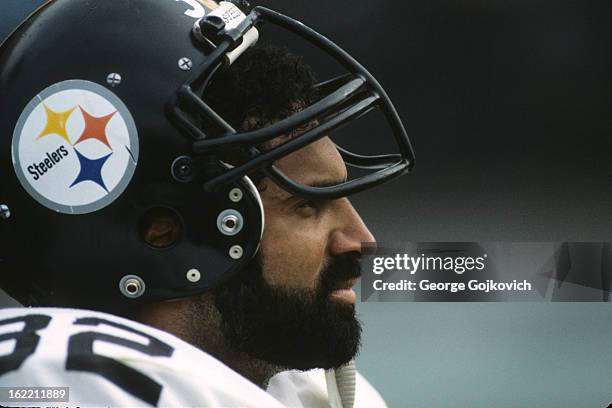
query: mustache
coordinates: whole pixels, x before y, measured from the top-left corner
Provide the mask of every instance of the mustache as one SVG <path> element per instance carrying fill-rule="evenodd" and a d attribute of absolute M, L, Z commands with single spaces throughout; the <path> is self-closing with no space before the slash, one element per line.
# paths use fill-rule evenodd
<path fill-rule="evenodd" d="M 333 258 L 321 272 L 320 275 L 320 285 L 325 293 L 331 293 L 338 284 L 351 279 L 360 278 L 362 270 L 360 260 L 360 255 L 354 254 L 344 254 Z"/>

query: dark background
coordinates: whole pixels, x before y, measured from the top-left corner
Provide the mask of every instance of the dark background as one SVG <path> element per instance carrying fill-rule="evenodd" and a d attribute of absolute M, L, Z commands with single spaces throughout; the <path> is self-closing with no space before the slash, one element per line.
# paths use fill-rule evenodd
<path fill-rule="evenodd" d="M 375 193 L 395 200 L 384 200 L 385 211 L 373 211 L 372 224 L 384 226 L 378 235 L 407 240 L 516 240 L 520 241 L 575 240 L 609 240 L 612 211 L 612 120 L 611 91 L 612 53 L 611 4 L 607 2 L 475 1 L 361 1 L 350 2 L 307 2 L 261 1 L 267 5 L 284 10 L 331 37 L 370 69 L 387 89 L 403 118 L 417 152 L 417 166 L 413 175 Z"/>
<path fill-rule="evenodd" d="M 402 1 L 379 0 L 295 2 L 262 0 L 259 4 L 275 8 L 297 18 L 333 39 L 369 68 L 387 90 L 405 122 L 417 154 L 415 173 L 385 186 L 356 196 L 353 200 L 380 241 L 609 241 L 612 222 L 612 115 L 611 111 L 612 15 L 611 2 L 579 1 L 477 0 L 455 1 L 426 0 Z M 362 371 L 383 394 L 391 407 L 605 407 L 612 399 L 612 314 L 609 304 L 586 303 L 548 304 L 503 304 L 370 303 L 358 305 L 365 324 L 364 347 L 358 361 Z M 25 13 L 41 1 L 3 0 L 0 4 L 0 36 L 4 37 Z M 379 134 L 361 134 L 377 145 Z"/>

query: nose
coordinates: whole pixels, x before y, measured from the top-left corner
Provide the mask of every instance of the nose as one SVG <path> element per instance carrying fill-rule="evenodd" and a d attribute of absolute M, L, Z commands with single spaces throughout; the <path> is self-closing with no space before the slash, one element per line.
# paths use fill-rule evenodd
<path fill-rule="evenodd" d="M 361 254 L 362 250 L 362 244 L 367 242 L 368 248 L 376 247 L 376 240 L 358 213 L 349 201 L 345 197 L 340 204 L 341 210 L 338 215 L 336 227 L 332 230 L 329 243 L 331 255 L 339 255 L 351 252 L 355 252 Z"/>

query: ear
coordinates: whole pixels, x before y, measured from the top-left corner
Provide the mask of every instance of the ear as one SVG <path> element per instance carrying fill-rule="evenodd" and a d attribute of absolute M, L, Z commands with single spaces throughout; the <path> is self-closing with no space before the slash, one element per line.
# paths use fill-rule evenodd
<path fill-rule="evenodd" d="M 140 227 L 141 238 L 148 244 L 156 248 L 166 248 L 177 242 L 181 237 L 183 229 L 179 216 L 172 210 L 168 208 L 158 207 L 147 211 L 141 220 Z"/>

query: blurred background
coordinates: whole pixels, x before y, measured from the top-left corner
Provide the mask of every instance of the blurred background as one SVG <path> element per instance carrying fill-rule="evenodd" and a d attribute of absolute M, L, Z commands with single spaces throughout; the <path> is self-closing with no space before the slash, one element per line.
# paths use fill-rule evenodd
<path fill-rule="evenodd" d="M 384 86 L 401 114 L 418 156 L 414 174 L 352 198 L 354 203 L 380 242 L 433 241 L 610 241 L 612 222 L 612 24 L 612 5 L 606 1 L 451 0 L 377 0 L 292 2 L 279 0 L 263 0 L 256 2 L 297 18 L 339 43 L 374 74 Z M 610 303 L 396 303 L 359 303 L 358 308 L 365 327 L 363 348 L 357 363 L 361 371 L 384 396 L 390 407 L 573 407 L 606 407 L 612 400 L 612 309 Z M 0 7 L 0 37 L 4 37 L 41 0 L 2 0 Z M 385 135 L 372 134 L 364 126 L 357 136 L 366 149 Z M 293 42 L 288 36 L 273 34 L 267 40 Z"/>

